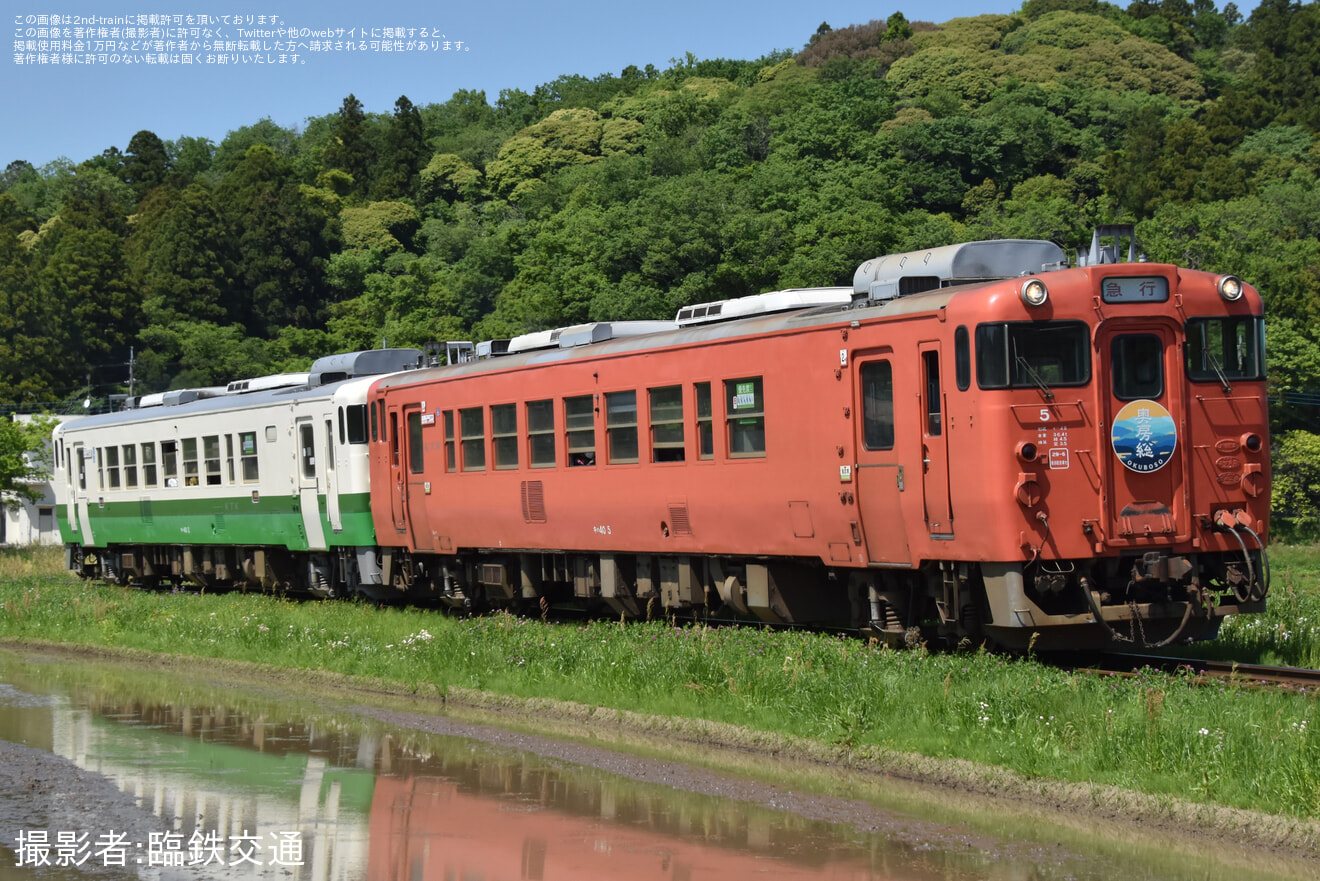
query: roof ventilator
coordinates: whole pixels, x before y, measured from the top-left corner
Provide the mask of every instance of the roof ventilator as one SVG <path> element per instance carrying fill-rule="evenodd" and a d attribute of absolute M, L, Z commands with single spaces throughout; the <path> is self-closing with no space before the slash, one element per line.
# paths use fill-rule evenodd
<path fill-rule="evenodd" d="M 1062 248 L 1050 241 L 1014 239 L 963 243 L 925 250 L 888 255 L 865 261 L 855 272 L 852 293 L 853 301 L 887 301 L 898 297 L 951 286 L 991 281 L 1054 270 L 1066 266 L 1066 256 Z"/>

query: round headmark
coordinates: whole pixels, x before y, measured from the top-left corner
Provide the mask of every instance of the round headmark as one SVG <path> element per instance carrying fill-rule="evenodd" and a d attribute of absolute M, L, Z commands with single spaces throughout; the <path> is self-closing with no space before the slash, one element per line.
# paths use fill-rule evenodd
<path fill-rule="evenodd" d="M 1115 416 L 1111 436 L 1113 449 L 1122 464 L 1130 470 L 1142 473 L 1157 471 L 1169 462 L 1176 448 L 1177 438 L 1176 426 L 1172 416 L 1166 408 L 1157 402 L 1149 400 L 1138 400 L 1127 403 Z"/>

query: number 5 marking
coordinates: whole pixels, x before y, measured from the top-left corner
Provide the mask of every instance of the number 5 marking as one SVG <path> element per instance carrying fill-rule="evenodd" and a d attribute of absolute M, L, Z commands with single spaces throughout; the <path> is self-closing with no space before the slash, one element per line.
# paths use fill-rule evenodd
<path fill-rule="evenodd" d="M 1047 407 L 1040 410 L 1040 421 L 1045 422 L 1050 421 L 1050 412 Z"/>

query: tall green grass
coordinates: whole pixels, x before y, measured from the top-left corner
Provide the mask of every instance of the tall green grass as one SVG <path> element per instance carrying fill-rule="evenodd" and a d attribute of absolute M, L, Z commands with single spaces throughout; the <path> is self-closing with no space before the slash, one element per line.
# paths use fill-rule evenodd
<path fill-rule="evenodd" d="M 1320 545 L 1299 546 L 1275 545 L 1268 550 L 1273 576 L 1266 614 L 1228 618 L 1222 625 L 1218 641 L 1195 646 L 1193 653 L 1203 657 L 1237 660 L 1244 663 L 1320 668 Z"/>
<path fill-rule="evenodd" d="M 29 576 L 62 577 L 66 575 L 63 546 L 32 546 L 0 548 L 0 580 Z"/>
<path fill-rule="evenodd" d="M 852 638 L 752 628 L 723 629 L 609 622 L 551 625 L 503 615 L 461 619 L 414 609 L 381 609 L 353 603 L 296 603 L 265 596 L 152 593 L 30 577 L 0 579 L 0 636 L 126 647 L 385 678 L 408 686 L 465 687 L 518 696 L 556 698 L 641 712 L 710 719 L 855 748 L 874 747 L 975 761 L 1063 781 L 1089 781 L 1302 817 L 1320 817 L 1320 715 L 1313 697 L 1223 685 L 1211 686 L 1148 671 L 1128 679 L 1062 671 L 1027 660 L 984 654 L 941 655 L 888 651 Z"/>

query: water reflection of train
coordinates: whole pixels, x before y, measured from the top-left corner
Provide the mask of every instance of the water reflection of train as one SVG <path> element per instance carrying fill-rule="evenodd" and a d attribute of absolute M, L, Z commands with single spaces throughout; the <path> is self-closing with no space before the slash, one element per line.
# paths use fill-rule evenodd
<path fill-rule="evenodd" d="M 434 878 L 526 879 L 530 881 L 727 881 L 740 878 L 779 879 L 865 879 L 896 876 L 876 873 L 857 849 L 837 841 L 834 854 L 814 840 L 807 846 L 805 830 L 776 827 L 768 813 L 748 814 L 742 805 L 730 805 L 727 811 L 638 813 L 615 801 L 615 793 L 608 785 L 595 792 L 546 793 L 543 800 L 531 799 L 514 784 L 501 796 L 468 792 L 459 782 L 441 777 L 378 777 L 371 815 L 370 878 L 388 881 Z M 595 804 L 562 805 L 563 797 L 596 795 Z M 549 774 L 541 780 L 547 788 L 564 787 Z"/>
<path fill-rule="evenodd" d="M 942 878 L 960 861 L 925 842 L 904 842 L 729 799 L 679 791 L 456 738 L 374 730 L 321 713 L 305 720 L 287 718 L 276 704 L 233 707 L 220 700 L 159 703 L 93 690 L 10 713 L 0 694 L 0 738 L 26 740 L 110 778 L 185 839 L 198 829 L 227 836 L 298 830 L 304 843 L 305 866 L 276 870 L 242 866 L 241 877 L 330 880 L 474 879 L 688 881 L 750 877 L 771 879 Z M 962 867 L 976 876 L 975 859 Z"/>

